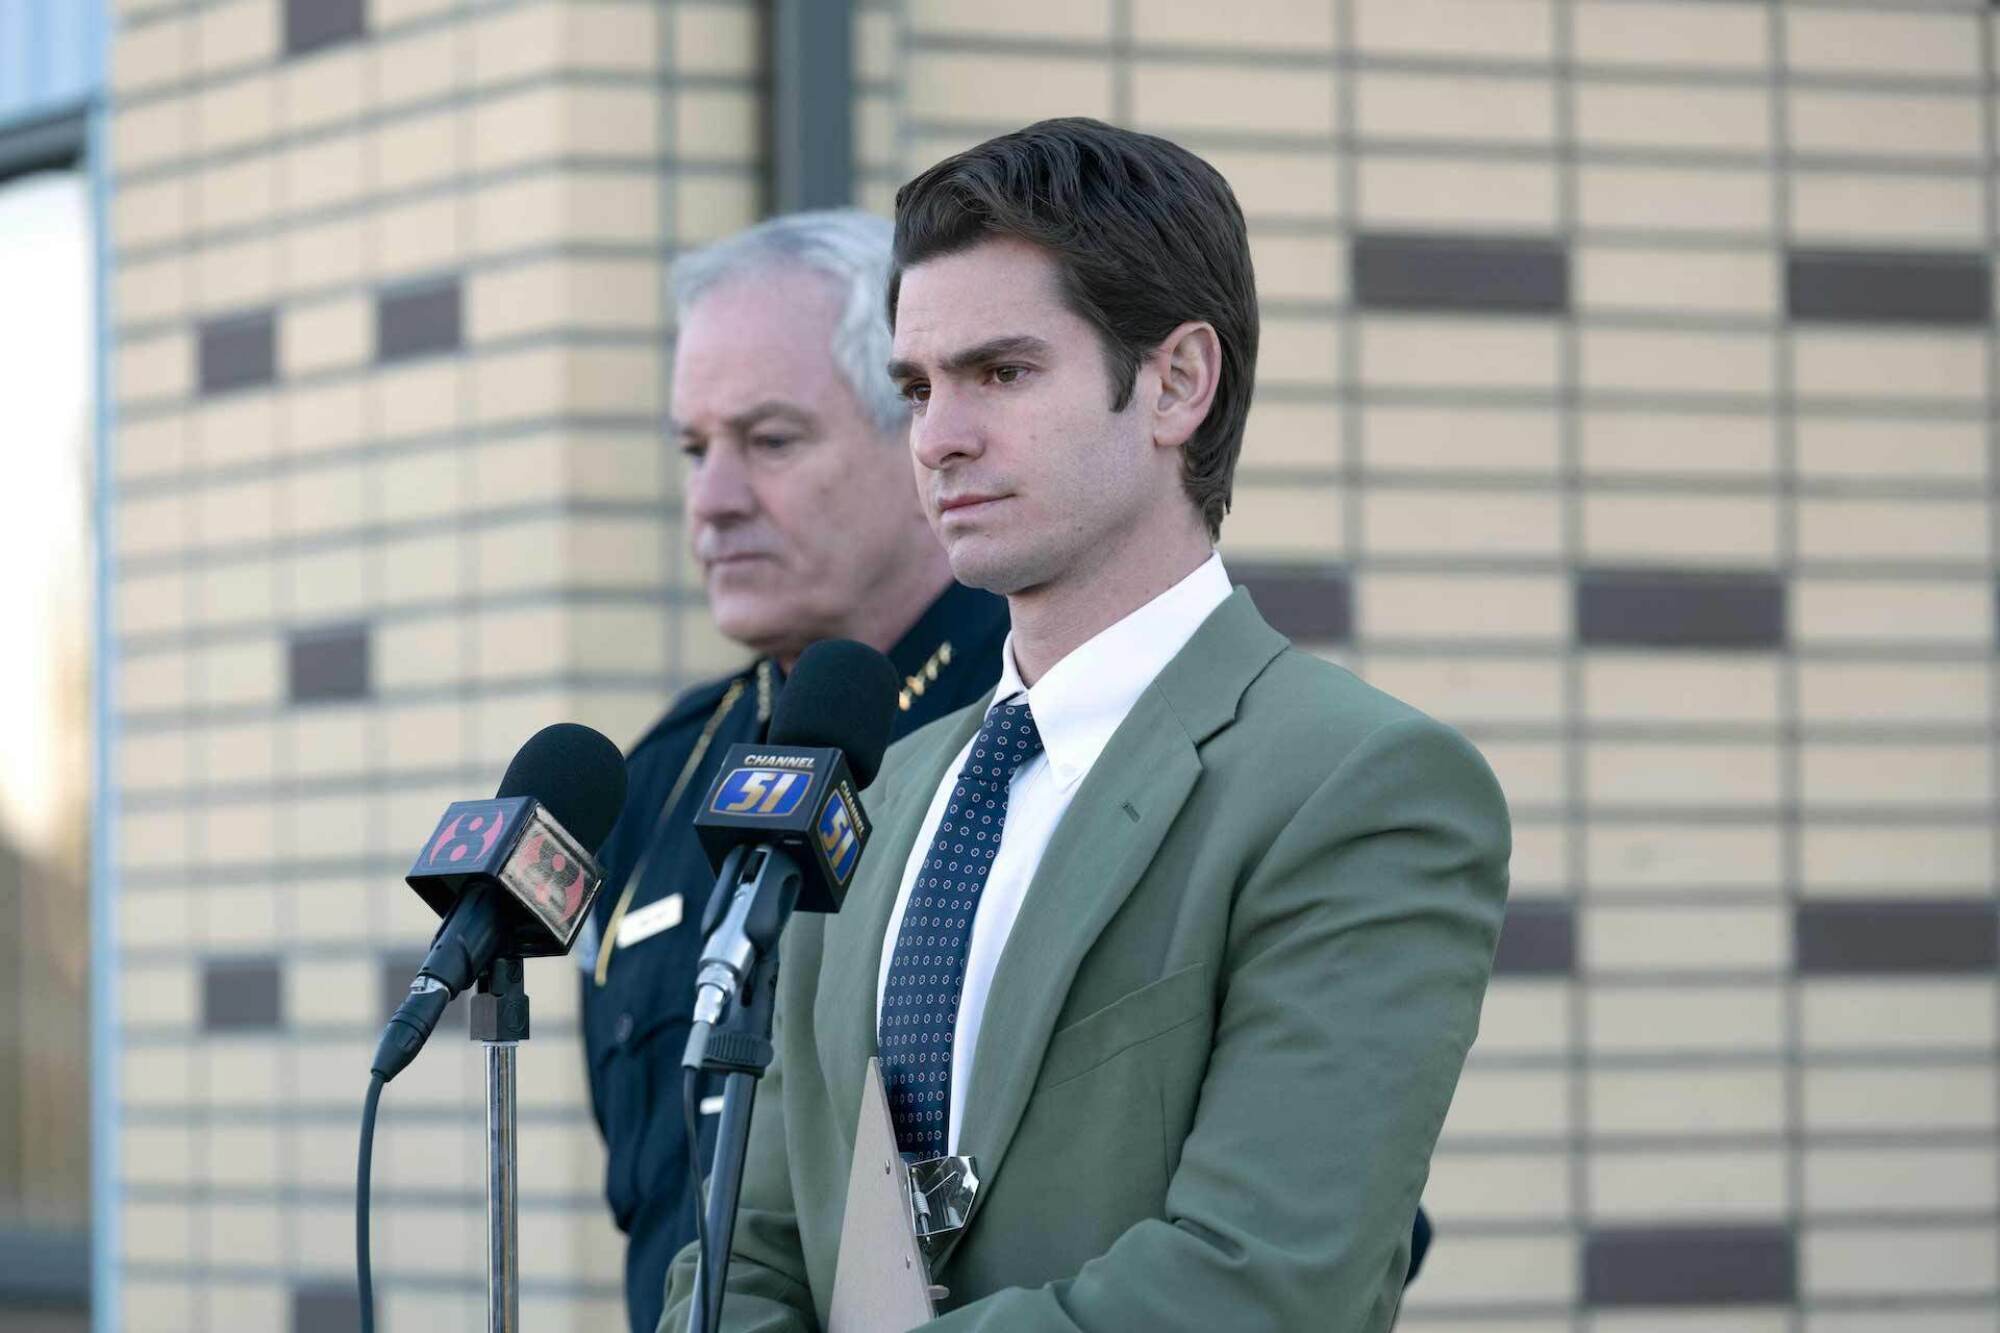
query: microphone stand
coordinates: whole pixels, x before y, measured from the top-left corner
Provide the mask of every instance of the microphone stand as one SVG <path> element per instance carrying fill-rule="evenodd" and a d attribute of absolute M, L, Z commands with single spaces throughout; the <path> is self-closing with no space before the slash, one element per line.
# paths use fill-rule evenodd
<path fill-rule="evenodd" d="M 687 1063 L 725 1075 L 723 1106 L 720 1114 L 705 1213 L 706 1252 L 699 1256 L 696 1293 L 706 1299 L 690 1301 L 689 1333 L 714 1333 L 719 1327 L 748 1144 L 748 1131 L 758 1083 L 773 1057 L 772 1034 L 778 972 L 777 937 L 796 900 L 801 875 L 788 856 L 774 848 L 750 872 L 756 875 L 747 933 L 757 948 L 738 995 L 706 1033 L 699 1022 L 691 1034 Z"/>
<path fill-rule="evenodd" d="M 470 1037 L 485 1044 L 487 1272 L 488 1333 L 519 1333 L 516 1045 L 530 1036 L 530 1005 L 524 986 L 523 963 L 519 957 L 498 957 L 477 980 L 477 991 L 470 999 Z"/>

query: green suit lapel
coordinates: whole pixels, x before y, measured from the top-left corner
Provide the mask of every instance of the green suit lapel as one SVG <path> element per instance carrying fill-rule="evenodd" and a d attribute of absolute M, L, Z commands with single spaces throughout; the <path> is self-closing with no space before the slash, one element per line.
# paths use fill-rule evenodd
<path fill-rule="evenodd" d="M 1043 855 L 1001 957 L 985 1004 L 988 1014 L 974 1059 L 958 1149 L 976 1158 L 987 1189 L 998 1174 L 1023 1114 L 1053 1028 L 1084 956 L 1144 874 L 1203 770 L 1197 747 L 1233 720 L 1242 693 L 1288 642 L 1263 621 L 1243 589 L 1215 610 L 1139 699 L 1081 785 Z M 935 1261 L 940 1268 L 964 1232 Z"/>

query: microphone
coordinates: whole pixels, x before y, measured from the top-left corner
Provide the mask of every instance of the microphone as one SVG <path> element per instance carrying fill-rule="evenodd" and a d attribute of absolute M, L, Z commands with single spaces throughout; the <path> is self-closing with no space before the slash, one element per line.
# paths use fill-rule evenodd
<path fill-rule="evenodd" d="M 808 646 L 797 662 L 776 705 L 766 743 L 731 747 L 694 823 L 705 853 L 718 871 L 718 892 L 711 895 L 702 926 L 706 939 L 699 970 L 687 1064 L 699 1064 L 709 1032 L 728 1004 L 739 999 L 756 963 L 769 956 L 792 911 L 837 912 L 871 830 L 857 792 L 876 776 L 893 726 L 898 678 L 886 656 L 850 640 L 826 640 Z"/>
<path fill-rule="evenodd" d="M 386 1082 L 408 1065 L 427 1040 L 449 1001 L 472 984 L 499 957 L 530 957 L 567 953 L 581 929 L 604 879 L 594 857 L 623 808 L 627 778 L 622 752 L 601 733 L 579 724 L 561 723 L 539 730 L 516 752 L 493 799 L 457 802 L 448 807 L 405 879 L 443 920 L 406 998 L 386 1026 L 370 1068 Z"/>

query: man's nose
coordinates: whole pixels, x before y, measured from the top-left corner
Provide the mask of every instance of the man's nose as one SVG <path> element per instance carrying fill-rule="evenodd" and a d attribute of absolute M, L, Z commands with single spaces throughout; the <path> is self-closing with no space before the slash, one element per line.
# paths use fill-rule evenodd
<path fill-rule="evenodd" d="M 914 456 L 921 465 L 932 471 L 942 470 L 954 461 L 976 458 L 983 452 L 983 436 L 977 410 L 970 395 L 941 385 L 933 387 L 923 411 L 912 417 L 910 441 Z"/>
<path fill-rule="evenodd" d="M 713 524 L 743 519 L 756 511 L 756 497 L 740 451 L 734 446 L 718 442 L 710 445 L 699 462 L 690 468 L 684 484 L 688 515 L 699 523 Z"/>

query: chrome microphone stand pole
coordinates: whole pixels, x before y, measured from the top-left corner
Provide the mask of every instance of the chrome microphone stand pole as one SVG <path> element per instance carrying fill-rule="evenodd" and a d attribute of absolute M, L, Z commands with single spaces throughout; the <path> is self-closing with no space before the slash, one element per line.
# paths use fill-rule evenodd
<path fill-rule="evenodd" d="M 517 1045 L 529 1037 L 529 998 L 524 990 L 523 964 L 520 958 L 499 958 L 478 981 L 477 992 L 471 999 L 471 1038 L 485 1045 L 486 1133 L 486 1180 L 488 1333 L 519 1333 L 517 1092 L 516 1071 Z"/>

